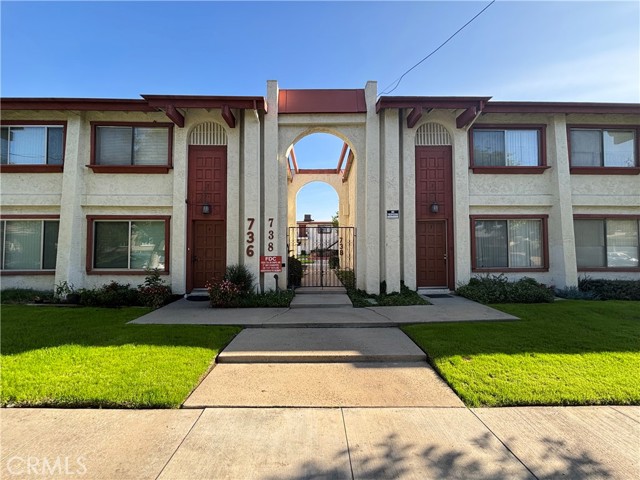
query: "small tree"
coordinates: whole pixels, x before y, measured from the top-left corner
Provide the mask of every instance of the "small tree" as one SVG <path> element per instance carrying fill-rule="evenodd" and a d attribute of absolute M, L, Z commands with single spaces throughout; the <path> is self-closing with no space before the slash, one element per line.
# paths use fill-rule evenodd
<path fill-rule="evenodd" d="M 339 226 L 339 211 L 336 211 L 335 215 L 331 217 L 332 225 L 332 226 L 337 227 Z"/>

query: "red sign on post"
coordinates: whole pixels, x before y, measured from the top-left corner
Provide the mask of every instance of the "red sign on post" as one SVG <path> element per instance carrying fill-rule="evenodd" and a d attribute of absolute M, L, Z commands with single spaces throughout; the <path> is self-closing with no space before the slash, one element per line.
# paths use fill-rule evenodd
<path fill-rule="evenodd" d="M 282 256 L 260 256 L 260 273 L 277 272 L 282 272 Z"/>

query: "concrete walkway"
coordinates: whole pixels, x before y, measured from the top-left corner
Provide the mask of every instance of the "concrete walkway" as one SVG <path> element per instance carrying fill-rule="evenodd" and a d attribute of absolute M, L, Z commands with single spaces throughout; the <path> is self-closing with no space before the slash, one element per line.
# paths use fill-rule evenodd
<path fill-rule="evenodd" d="M 632 479 L 639 478 L 640 407 L 524 407 L 493 409 L 441 408 L 228 408 L 142 411 L 110 410 L 2 409 L 0 415 L 2 438 L 0 477 L 4 479 L 32 478 L 149 479 L 364 479 L 532 479 L 536 478 L 593 479 L 597 478 Z"/>
<path fill-rule="evenodd" d="M 338 300 L 338 304 L 323 303 L 323 297 L 337 298 L 330 295 L 295 295 L 298 303 L 292 308 L 212 309 L 206 301 L 199 302 L 182 299 L 130 322 L 140 324 L 189 324 L 212 325 L 236 325 L 246 327 L 290 327 L 294 326 L 313 327 L 379 327 L 418 323 L 476 321 L 493 321 L 518 320 L 515 317 L 464 298 L 452 295 L 446 298 L 428 298 L 432 305 L 420 306 L 355 308 L 344 304 L 345 295 Z M 319 303 L 325 308 L 317 308 Z"/>

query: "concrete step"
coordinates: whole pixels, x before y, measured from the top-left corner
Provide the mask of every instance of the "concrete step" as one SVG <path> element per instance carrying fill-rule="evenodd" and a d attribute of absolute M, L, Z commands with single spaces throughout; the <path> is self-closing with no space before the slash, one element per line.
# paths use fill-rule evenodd
<path fill-rule="evenodd" d="M 352 304 L 348 296 L 343 293 L 330 293 L 328 294 L 311 295 L 311 294 L 296 295 L 289 306 L 293 309 L 298 308 L 316 308 L 339 307 L 347 307 L 352 308 Z"/>
<path fill-rule="evenodd" d="M 463 403 L 426 362 L 410 363 L 338 363 L 316 364 L 303 363 L 277 364 L 217 364 L 183 404 L 187 408 L 228 407 L 457 407 L 464 408 Z"/>
<path fill-rule="evenodd" d="M 343 287 L 299 287 L 295 289 L 296 295 L 313 294 L 319 294 L 323 295 L 327 294 L 346 293 L 346 289 Z"/>
<path fill-rule="evenodd" d="M 418 294 L 426 296 L 435 295 L 447 295 L 451 293 L 451 291 L 447 288 L 418 288 L 417 291 Z"/>
<path fill-rule="evenodd" d="M 356 362 L 426 362 L 426 355 L 403 332 L 396 328 L 283 328 L 279 329 L 245 329 L 218 355 L 217 363 L 323 363 Z"/>

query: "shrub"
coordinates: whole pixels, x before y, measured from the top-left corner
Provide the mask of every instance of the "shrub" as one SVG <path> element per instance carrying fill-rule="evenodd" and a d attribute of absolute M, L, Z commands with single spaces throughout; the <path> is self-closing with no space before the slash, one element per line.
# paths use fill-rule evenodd
<path fill-rule="evenodd" d="M 164 283 L 157 268 L 153 270 L 149 271 L 145 279 L 144 283 L 138 286 L 138 290 L 139 300 L 142 305 L 156 309 L 168 304 L 172 297 L 172 292 L 170 287 Z"/>
<path fill-rule="evenodd" d="M 355 273 L 351 270 L 346 269 L 342 270 L 338 270 L 335 272 L 338 278 L 342 283 L 345 288 L 349 291 L 355 289 Z"/>
<path fill-rule="evenodd" d="M 288 257 L 288 283 L 291 288 L 295 287 L 299 287 L 301 284 L 301 280 L 303 275 L 302 262 L 298 260 L 294 257 Z"/>
<path fill-rule="evenodd" d="M 549 303 L 554 301 L 554 295 L 551 289 L 531 278 L 525 277 L 515 282 L 511 282 L 502 274 L 500 275 L 490 275 L 472 278 L 467 285 L 460 286 L 456 291 L 459 295 L 484 304 L 493 303 Z"/>
<path fill-rule="evenodd" d="M 599 299 L 595 292 L 589 291 L 581 291 L 578 287 L 572 286 L 574 287 L 566 287 L 562 289 L 555 289 L 555 295 L 560 298 L 568 299 L 573 300 L 595 300 Z"/>
<path fill-rule="evenodd" d="M 54 301 L 54 295 L 52 291 L 43 291 L 30 289 L 14 288 L 0 290 L 0 303 L 7 304 L 15 304 L 38 303 L 46 302 L 50 303 Z"/>
<path fill-rule="evenodd" d="M 237 307 L 246 308 L 261 308 L 284 307 L 289 307 L 290 304 L 295 294 L 293 290 L 287 290 L 273 291 L 262 293 L 253 293 L 247 296 L 240 297 L 237 302 Z"/>
<path fill-rule="evenodd" d="M 238 306 L 239 300 L 243 293 L 243 292 L 239 286 L 229 280 L 223 280 L 219 282 L 215 282 L 211 284 L 207 283 L 206 287 L 208 291 L 210 299 L 210 303 L 212 307 L 223 308 L 235 307 Z"/>
<path fill-rule="evenodd" d="M 245 295 L 253 291 L 253 287 L 255 283 L 255 276 L 245 265 L 235 264 L 227 267 L 225 272 L 224 279 L 236 285 L 240 290 L 241 294 Z"/>
<path fill-rule="evenodd" d="M 140 306 L 140 301 L 139 294 L 137 289 L 130 288 L 130 284 L 120 284 L 116 280 L 96 289 L 82 289 L 77 292 L 81 295 L 79 303 L 86 306 L 109 307 L 136 306 Z"/>
<path fill-rule="evenodd" d="M 339 256 L 337 255 L 332 255 L 329 259 L 329 268 L 334 269 L 338 269 L 340 265 Z"/>
<path fill-rule="evenodd" d="M 579 278 L 579 283 L 578 287 L 580 291 L 591 293 L 601 300 L 640 300 L 640 280 L 616 280 L 594 279 L 587 277 Z"/>

